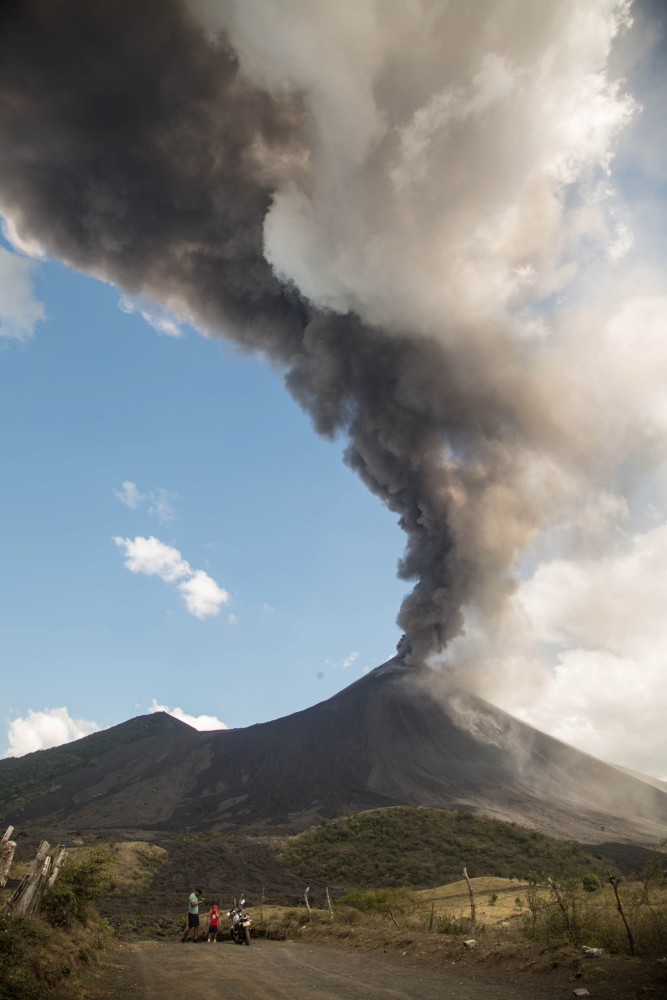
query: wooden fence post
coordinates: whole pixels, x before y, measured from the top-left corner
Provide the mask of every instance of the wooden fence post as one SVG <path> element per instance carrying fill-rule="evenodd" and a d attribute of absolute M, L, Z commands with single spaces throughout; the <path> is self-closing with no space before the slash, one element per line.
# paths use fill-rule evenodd
<path fill-rule="evenodd" d="M 309 919 L 311 918 L 312 914 L 311 908 L 308 897 L 311 887 L 307 886 L 304 893 L 304 898 L 306 907 L 309 915 Z"/>
<path fill-rule="evenodd" d="M 48 855 L 45 859 L 37 880 L 28 911 L 25 915 L 30 916 L 38 910 L 40 902 L 44 892 L 47 887 L 53 862 L 53 855 Z"/>
<path fill-rule="evenodd" d="M 33 906 L 40 894 L 40 883 L 50 846 L 47 841 L 41 841 L 35 857 L 28 872 L 16 889 L 6 906 L 6 910 L 12 917 L 21 917 L 28 916 L 33 910 Z"/>
<path fill-rule="evenodd" d="M 472 885 L 467 872 L 467 868 L 463 867 L 463 874 L 467 883 L 470 898 L 471 920 L 471 931 L 475 931 L 476 919 L 476 910 Z"/>
<path fill-rule="evenodd" d="M 59 845 L 53 856 L 53 864 L 50 875 L 49 874 L 47 887 L 49 888 L 54 884 L 67 857 L 67 850 L 63 845 Z"/>
<path fill-rule="evenodd" d="M 333 922 L 334 918 L 334 913 L 329 893 L 328 886 L 325 886 L 326 899 L 327 903 L 330 913 L 330 918 Z"/>
<path fill-rule="evenodd" d="M 0 842 L 0 888 L 6 886 L 14 855 L 16 848 L 16 843 L 10 839 L 14 829 L 14 826 L 9 826 L 6 830 Z"/>

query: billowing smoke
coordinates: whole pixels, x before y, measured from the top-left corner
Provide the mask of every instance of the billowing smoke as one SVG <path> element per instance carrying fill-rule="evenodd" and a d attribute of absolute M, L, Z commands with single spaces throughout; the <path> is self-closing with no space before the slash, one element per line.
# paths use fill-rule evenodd
<path fill-rule="evenodd" d="M 517 557 L 546 519 L 563 510 L 583 479 L 600 484 L 619 456 L 601 434 L 606 400 L 585 384 L 558 309 L 573 311 L 581 262 L 591 275 L 623 254 L 630 237 L 615 211 L 609 172 L 616 137 L 637 108 L 607 70 L 612 43 L 628 19 L 622 0 L 511 0 L 453 4 L 428 1 L 347 0 L 315 5 L 305 0 L 6 0 L 0 20 L 0 203 L 18 242 L 38 244 L 70 265 L 167 306 L 175 316 L 271 360 L 322 435 L 347 434 L 346 461 L 399 518 L 408 540 L 398 573 L 415 584 L 397 616 L 417 663 L 461 633 L 465 613 L 492 620 L 504 607 Z"/>

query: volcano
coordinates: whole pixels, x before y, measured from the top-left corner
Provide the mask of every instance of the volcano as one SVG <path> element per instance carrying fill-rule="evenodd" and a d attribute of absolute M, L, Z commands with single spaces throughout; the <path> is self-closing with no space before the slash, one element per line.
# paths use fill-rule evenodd
<path fill-rule="evenodd" d="M 383 806 L 405 805 L 464 810 L 530 827 L 555 836 L 588 844 L 618 843 L 650 845 L 662 840 L 667 822 L 667 790 L 591 757 L 536 730 L 478 698 L 458 692 L 442 692 L 443 677 L 429 670 L 409 668 L 397 656 L 326 701 L 284 718 L 235 730 L 199 732 L 163 713 L 142 716 L 67 745 L 0 762 L 0 811 L 5 821 L 26 826 L 92 830 L 219 831 L 234 829 L 295 832 L 325 819 Z"/>

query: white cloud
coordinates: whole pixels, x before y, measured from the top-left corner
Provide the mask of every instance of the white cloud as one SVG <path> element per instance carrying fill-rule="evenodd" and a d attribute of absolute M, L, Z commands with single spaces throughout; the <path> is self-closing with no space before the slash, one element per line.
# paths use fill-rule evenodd
<path fill-rule="evenodd" d="M 75 719 L 71 717 L 66 706 L 38 711 L 29 710 L 26 715 L 15 719 L 9 724 L 7 736 L 9 747 L 6 756 L 16 757 L 42 749 L 53 747 L 76 740 L 99 730 L 100 726 L 95 722 L 84 719 Z"/>
<path fill-rule="evenodd" d="M 132 509 L 137 509 L 144 503 L 148 503 L 148 513 L 156 517 L 162 524 L 174 520 L 175 513 L 172 501 L 176 494 L 161 487 L 157 487 L 145 494 L 138 489 L 137 484 L 131 481 L 124 481 L 120 490 L 114 490 L 114 495 L 126 506 Z"/>
<path fill-rule="evenodd" d="M 664 721 L 667 716 L 667 573 L 667 523 L 629 537 L 618 551 L 591 558 L 552 559 L 539 565 L 532 578 L 522 584 L 516 596 L 517 622 L 523 620 L 522 634 L 514 637 L 514 648 L 496 659 L 493 701 L 545 732 L 605 760 L 660 777 L 667 776 L 667 746 Z"/>
<path fill-rule="evenodd" d="M 175 512 L 171 500 L 177 494 L 157 486 L 148 496 L 149 502 L 148 510 L 149 514 L 156 516 L 161 523 L 166 523 L 175 519 Z"/>
<path fill-rule="evenodd" d="M 229 593 L 222 588 L 205 571 L 193 569 L 176 548 L 169 546 L 152 536 L 147 538 L 139 536 L 132 539 L 115 536 L 113 540 L 125 553 L 125 565 L 130 571 L 151 575 L 156 575 L 166 582 L 182 581 L 178 586 L 189 612 L 201 619 L 219 614 L 221 605 L 229 602 Z"/>
<path fill-rule="evenodd" d="M 165 712 L 185 723 L 200 731 L 224 730 L 229 728 L 227 725 L 216 717 L 204 714 L 196 716 L 187 713 L 179 707 L 172 708 L 158 703 L 154 697 L 148 713 Z"/>
<path fill-rule="evenodd" d="M 31 281 L 31 275 L 35 266 L 32 261 L 12 253 L 4 248 L 0 247 L 0 339 L 24 341 L 32 337 L 37 323 L 45 318 L 44 306 L 34 296 Z"/>
<path fill-rule="evenodd" d="M 185 603 L 189 611 L 199 619 L 218 614 L 221 605 L 229 602 L 229 594 L 214 581 L 205 571 L 196 570 L 188 580 L 179 584 L 178 588 L 184 596 Z"/>
<path fill-rule="evenodd" d="M 193 572 L 188 562 L 183 559 L 179 551 L 175 548 L 167 545 L 153 536 L 147 537 L 138 536 L 133 539 L 114 537 L 113 541 L 124 550 L 126 556 L 125 565 L 130 571 L 143 573 L 147 575 L 156 575 L 167 582 L 190 576 Z"/>
<path fill-rule="evenodd" d="M 131 481 L 124 481 L 120 490 L 114 490 L 114 495 L 126 506 L 132 509 L 137 509 L 146 498 L 146 495 L 141 493 L 138 489 L 136 484 Z"/>
<path fill-rule="evenodd" d="M 331 667 L 333 669 L 347 669 L 353 665 L 357 661 L 359 656 L 358 652 L 354 651 L 343 658 L 343 660 L 339 663 L 334 662 L 329 660 L 325 661 L 327 666 Z"/>

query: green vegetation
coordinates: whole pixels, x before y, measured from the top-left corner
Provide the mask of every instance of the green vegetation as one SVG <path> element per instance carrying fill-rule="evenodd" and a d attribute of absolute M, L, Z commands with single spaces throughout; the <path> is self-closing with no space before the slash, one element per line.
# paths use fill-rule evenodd
<path fill-rule="evenodd" d="M 108 888 L 110 867 L 114 859 L 112 854 L 99 850 L 93 850 L 66 865 L 54 885 L 48 889 L 42 901 L 41 911 L 54 926 L 69 927 L 75 922 L 85 923 L 89 905 L 105 893 Z"/>
<path fill-rule="evenodd" d="M 587 892 L 595 892 L 600 888 L 601 884 L 600 878 L 594 874 L 585 874 L 582 880 L 582 888 Z"/>
<path fill-rule="evenodd" d="M 81 980 L 96 964 L 101 951 L 109 944 L 108 928 L 89 908 L 91 903 L 107 891 L 109 867 L 114 856 L 105 851 L 89 850 L 66 862 L 55 883 L 44 895 L 39 913 L 33 917 L 21 918 L 10 916 L 0 917 L 0 1000 L 71 1000 L 80 995 Z M 8 898 L 9 890 L 3 890 L 0 904 Z"/>
<path fill-rule="evenodd" d="M 576 844 L 562 841 L 516 825 L 460 812 L 408 807 L 392 807 L 364 812 L 323 823 L 289 839 L 280 857 L 286 868 L 295 875 L 342 888 L 428 887 L 459 879 L 464 865 L 471 875 L 481 874 L 505 878 L 526 878 L 532 871 L 547 871 L 553 876 L 604 875 L 609 861 L 589 854 Z"/>
<path fill-rule="evenodd" d="M 52 927 L 43 919 L 38 917 L 18 919 L 0 917 L 0 1000 L 73 1000 L 81 996 L 80 987 L 82 978 L 94 968 L 101 950 L 107 942 L 107 935 L 99 923 L 78 924 L 67 930 Z"/>

